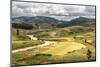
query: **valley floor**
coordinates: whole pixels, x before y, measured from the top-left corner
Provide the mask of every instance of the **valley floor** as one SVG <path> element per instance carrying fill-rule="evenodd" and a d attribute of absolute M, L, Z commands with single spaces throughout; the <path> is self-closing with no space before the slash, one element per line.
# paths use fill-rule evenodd
<path fill-rule="evenodd" d="M 93 31 L 88 31 L 86 32 L 82 32 L 78 34 L 73 34 L 66 37 L 67 36 L 63 37 L 42 37 L 39 39 L 38 37 L 38 40 L 21 40 L 23 41 L 19 40 L 15 40 L 15 39 L 19 39 L 18 38 L 14 36 L 14 40 L 12 42 L 13 44 L 12 48 L 13 46 L 12 55 L 12 64 L 17 65 L 24 65 L 39 64 L 44 64 L 59 63 L 72 62 L 76 62 L 91 61 L 95 61 L 96 59 L 96 49 L 94 39 L 95 41 L 95 32 Z"/>

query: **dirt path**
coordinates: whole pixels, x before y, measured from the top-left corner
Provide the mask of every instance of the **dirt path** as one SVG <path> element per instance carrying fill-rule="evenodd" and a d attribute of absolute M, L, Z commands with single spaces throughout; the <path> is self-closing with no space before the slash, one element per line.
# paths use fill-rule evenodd
<path fill-rule="evenodd" d="M 40 47 L 46 46 L 49 45 L 53 45 L 57 42 L 51 41 L 44 41 L 44 44 L 39 45 L 35 46 L 28 47 L 19 49 L 13 50 L 12 53 L 15 53 L 20 51 L 24 51 L 35 48 Z"/>
<path fill-rule="evenodd" d="M 68 52 L 79 49 L 84 48 L 86 48 L 86 46 L 80 43 L 74 42 L 74 39 L 72 38 L 59 38 L 62 39 L 67 39 L 67 42 L 62 42 L 58 43 L 54 41 L 44 41 L 44 44 L 42 44 L 35 46 L 28 47 L 17 49 L 12 51 L 12 53 L 21 52 L 19 51 L 24 51 L 35 48 L 42 47 L 50 45 L 56 45 L 56 46 L 51 48 L 47 51 L 43 52 L 45 53 L 49 53 L 58 55 L 62 55 L 66 53 L 67 52 Z M 32 36 L 34 35 L 28 35 L 33 41 L 35 37 L 36 38 L 38 39 L 39 38 Z"/>
<path fill-rule="evenodd" d="M 27 36 L 32 40 L 38 40 L 38 38 L 33 35 L 25 35 Z"/>

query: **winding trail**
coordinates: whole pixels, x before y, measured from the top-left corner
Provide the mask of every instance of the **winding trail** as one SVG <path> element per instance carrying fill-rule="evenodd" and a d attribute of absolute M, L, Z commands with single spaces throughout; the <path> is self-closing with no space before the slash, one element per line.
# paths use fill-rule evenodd
<path fill-rule="evenodd" d="M 15 53 L 20 51 L 24 51 L 35 48 L 39 47 L 43 47 L 49 45 L 53 45 L 57 42 L 51 41 L 44 41 L 44 44 L 39 44 L 41 45 L 34 46 L 23 48 L 17 49 L 12 51 L 12 53 Z"/>
<path fill-rule="evenodd" d="M 49 45 L 57 45 L 44 52 L 45 53 L 49 53 L 55 55 L 55 54 L 58 55 L 62 55 L 72 51 L 84 48 L 86 48 L 86 46 L 80 43 L 75 42 L 72 38 L 65 38 L 69 41 L 67 42 L 60 42 L 58 43 L 54 41 L 44 41 L 44 43 L 39 45 L 28 47 L 18 49 L 14 50 L 12 50 L 12 53 L 21 52 L 19 51 L 24 51 L 35 48 L 48 46 Z M 38 38 L 33 36 L 34 35 L 25 35 L 29 37 L 30 37 L 31 40 L 38 40 Z M 60 39 L 62 39 L 61 37 Z"/>

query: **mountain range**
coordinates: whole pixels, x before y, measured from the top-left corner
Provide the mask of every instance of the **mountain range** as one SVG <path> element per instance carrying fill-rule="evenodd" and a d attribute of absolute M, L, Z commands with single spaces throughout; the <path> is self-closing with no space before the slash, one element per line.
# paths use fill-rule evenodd
<path fill-rule="evenodd" d="M 22 17 L 18 17 L 12 18 L 12 23 L 21 24 L 23 24 L 27 23 L 28 24 L 32 24 L 34 28 L 35 26 L 35 28 L 38 27 L 46 28 L 49 27 L 47 28 L 58 27 L 65 27 L 75 25 L 87 24 L 88 22 L 88 24 L 91 23 L 95 23 L 95 19 L 92 18 L 80 17 L 73 19 L 70 21 L 65 21 L 56 19 L 51 17 L 43 16 L 32 16 L 34 17 L 21 16 Z"/>

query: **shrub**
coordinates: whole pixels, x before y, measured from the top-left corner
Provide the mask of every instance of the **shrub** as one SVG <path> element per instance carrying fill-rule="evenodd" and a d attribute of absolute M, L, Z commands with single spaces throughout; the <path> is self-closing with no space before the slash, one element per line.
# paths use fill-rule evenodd
<path fill-rule="evenodd" d="M 37 54 L 34 56 L 52 56 L 52 54 Z"/>

